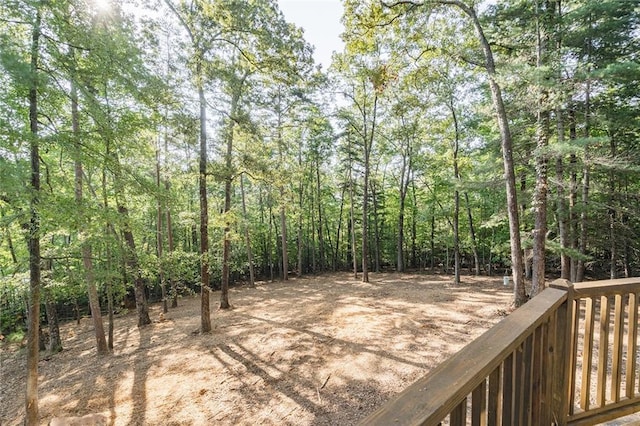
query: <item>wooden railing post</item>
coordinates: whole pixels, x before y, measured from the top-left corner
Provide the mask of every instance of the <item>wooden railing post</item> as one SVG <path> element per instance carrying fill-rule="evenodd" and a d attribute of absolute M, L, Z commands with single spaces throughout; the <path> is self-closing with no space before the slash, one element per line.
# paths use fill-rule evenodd
<path fill-rule="evenodd" d="M 555 342 L 549 342 L 552 361 L 552 367 L 553 371 L 551 387 L 551 412 L 553 423 L 558 426 L 566 426 L 569 414 L 573 382 L 574 360 L 574 352 L 573 319 L 575 306 L 572 283 L 565 279 L 559 279 L 551 282 L 550 287 L 567 291 L 567 300 L 557 309 L 555 337 Z"/>

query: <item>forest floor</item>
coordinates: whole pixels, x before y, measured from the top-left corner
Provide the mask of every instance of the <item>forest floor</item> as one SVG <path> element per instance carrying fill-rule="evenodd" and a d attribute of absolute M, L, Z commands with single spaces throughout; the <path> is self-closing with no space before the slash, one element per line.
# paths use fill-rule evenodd
<path fill-rule="evenodd" d="M 62 325 L 64 351 L 39 362 L 39 394 L 42 425 L 55 416 L 82 416 L 93 413 L 103 415 L 111 425 L 345 425 L 354 424 L 503 318 L 509 310 L 513 288 L 503 286 L 501 277 L 463 277 L 461 285 L 455 286 L 450 276 L 394 273 L 371 274 L 370 283 L 363 283 L 345 272 L 279 282 L 259 282 L 256 288 L 238 287 L 230 290 L 230 300 L 234 308 L 226 311 L 212 309 L 212 333 L 200 334 L 200 297 L 180 298 L 179 307 L 162 316 L 160 304 L 150 306 L 153 324 L 137 329 L 135 311 L 116 317 L 114 354 L 97 357 L 90 318 L 83 318 L 79 326 L 75 322 Z M 25 364 L 24 348 L 5 345 L 1 348 L 0 425 L 20 425 L 24 414 Z M 217 306 L 219 292 L 212 294 L 212 308 Z"/>

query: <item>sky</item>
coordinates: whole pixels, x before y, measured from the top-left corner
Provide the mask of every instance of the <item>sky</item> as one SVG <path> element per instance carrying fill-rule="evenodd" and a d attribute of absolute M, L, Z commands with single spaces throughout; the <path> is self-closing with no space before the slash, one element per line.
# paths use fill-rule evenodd
<path fill-rule="evenodd" d="M 316 63 L 321 63 L 323 70 L 327 69 L 331 62 L 331 55 L 333 51 L 340 51 L 344 48 L 340 35 L 343 31 L 343 27 L 340 21 L 342 14 L 342 5 L 340 0 L 278 0 L 279 5 L 284 14 L 286 21 L 291 22 L 304 29 L 304 36 L 307 41 L 315 47 L 314 56 Z"/>

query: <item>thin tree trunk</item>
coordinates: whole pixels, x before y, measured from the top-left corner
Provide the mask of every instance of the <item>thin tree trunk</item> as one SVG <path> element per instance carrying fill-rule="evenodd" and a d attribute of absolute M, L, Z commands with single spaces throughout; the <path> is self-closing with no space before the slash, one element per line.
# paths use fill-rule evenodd
<path fill-rule="evenodd" d="M 303 275 L 303 225 L 302 214 L 298 215 L 297 238 L 297 276 L 300 277 Z M 298 205 L 300 212 L 302 212 L 303 204 L 303 188 L 301 183 L 299 187 L 299 194 Z"/>
<path fill-rule="evenodd" d="M 202 79 L 204 78 L 202 68 L 202 51 L 197 59 L 196 76 L 198 80 L 198 90 L 200 113 L 200 144 L 199 167 L 199 183 L 200 219 L 200 261 L 201 265 L 200 269 L 201 277 L 201 333 L 211 332 L 210 304 L 210 283 L 209 260 L 208 213 L 207 182 L 207 154 L 206 103 Z"/>
<path fill-rule="evenodd" d="M 536 181 L 533 200 L 533 208 L 535 216 L 535 225 L 532 233 L 533 245 L 532 280 L 531 297 L 535 296 L 545 288 L 545 263 L 547 220 L 547 157 L 545 153 L 548 144 L 550 128 L 550 115 L 546 104 L 548 100 L 548 90 L 543 88 L 540 93 L 538 102 L 536 138 L 537 140 L 535 156 L 536 170 Z M 537 67 L 540 69 L 548 63 L 548 53 L 547 48 L 549 39 L 547 31 L 547 24 L 546 14 L 554 12 L 547 10 L 543 16 L 538 15 L 538 0 L 536 0 L 537 27 Z"/>
<path fill-rule="evenodd" d="M 249 274 L 249 285 L 253 288 L 255 285 L 255 271 L 253 263 L 253 256 L 251 246 L 251 242 L 249 230 L 248 216 L 247 212 L 245 195 L 244 184 L 244 175 L 241 175 L 240 180 L 241 191 L 242 207 L 244 222 L 244 229 L 246 249 L 248 262 Z"/>
<path fill-rule="evenodd" d="M 373 107 L 373 117 L 371 127 L 367 132 L 367 118 L 364 114 L 363 121 L 365 127 L 363 144 L 364 146 L 364 167 L 363 190 L 362 225 L 362 282 L 369 282 L 368 258 L 369 254 L 368 239 L 368 208 L 369 186 L 370 164 L 370 158 L 373 142 L 375 130 L 378 97 L 375 93 Z"/>
<path fill-rule="evenodd" d="M 281 189 L 280 193 L 281 199 L 280 214 L 281 236 L 282 263 L 281 277 L 284 281 L 288 281 L 288 255 L 287 240 L 286 217 L 286 211 L 284 203 L 284 189 Z"/>
<path fill-rule="evenodd" d="M 204 93 L 204 80 L 205 76 L 202 68 L 204 59 L 204 48 L 200 45 L 200 41 L 189 24 L 175 8 L 171 1 L 165 0 L 167 5 L 180 21 L 183 26 L 188 33 L 195 52 L 195 74 L 196 86 L 198 93 L 200 116 L 199 176 L 198 183 L 198 189 L 200 205 L 200 268 L 201 300 L 201 324 L 200 331 L 204 333 L 211 332 L 210 303 L 209 293 L 210 289 L 209 255 L 208 228 L 207 170 L 207 132 L 206 101 Z M 194 230 L 192 237 L 196 235 Z"/>
<path fill-rule="evenodd" d="M 432 273 L 435 269 L 435 216 L 434 212 L 432 212 L 430 224 L 431 224 L 430 240 L 431 258 L 430 269 Z"/>
<path fill-rule="evenodd" d="M 470 234 L 473 254 L 474 258 L 474 273 L 477 277 L 481 272 L 479 255 L 477 247 L 477 243 L 475 230 L 471 208 L 468 193 L 465 192 L 464 194 L 469 225 Z"/>
<path fill-rule="evenodd" d="M 501 89 L 496 80 L 496 72 L 493 54 L 474 9 L 470 8 L 461 2 L 455 1 L 456 5 L 466 12 L 472 19 L 484 51 L 486 62 L 486 67 L 489 77 L 489 84 L 496 112 L 498 124 L 500 130 L 507 199 L 507 207 L 509 220 L 512 273 L 514 284 L 514 303 L 517 308 L 526 302 L 526 297 L 523 273 L 523 264 L 517 196 L 513 156 L 513 143 L 505 107 L 502 96 Z"/>
<path fill-rule="evenodd" d="M 279 211 L 280 215 L 281 237 L 281 278 L 284 282 L 288 280 L 288 255 L 287 234 L 286 215 L 285 192 L 284 184 L 282 182 L 279 187 L 280 197 L 280 207 Z M 282 133 L 282 116 L 281 95 L 279 92 L 278 97 L 277 112 L 278 116 L 277 125 L 277 137 L 280 159 L 284 165 L 284 143 Z"/>
<path fill-rule="evenodd" d="M 579 248 L 578 233 L 577 197 L 578 190 L 577 175 L 577 156 L 573 152 L 570 156 L 570 176 L 569 199 L 569 218 L 570 236 L 569 234 L 571 248 L 575 251 Z M 570 140 L 575 141 L 577 136 L 575 110 L 573 106 L 569 111 L 570 129 Z M 570 280 L 573 282 L 577 282 L 578 259 L 574 256 L 571 256 L 570 265 Z"/>
<path fill-rule="evenodd" d="M 377 185 L 372 185 L 372 196 L 373 206 L 374 228 L 374 268 L 375 272 L 380 272 L 380 233 L 379 226 L 378 203 L 378 190 Z"/>
<path fill-rule="evenodd" d="M 316 231 L 314 226 L 315 220 L 315 207 L 313 195 L 310 200 L 309 211 L 309 228 L 308 233 L 311 237 L 310 249 L 309 249 L 311 261 L 311 271 L 316 274 L 317 270 L 316 249 Z"/>
<path fill-rule="evenodd" d="M 460 199 L 459 188 L 460 176 L 458 162 L 458 158 L 460 134 L 459 125 L 456 112 L 453 104 L 453 100 L 450 100 L 449 107 L 453 118 L 455 134 L 453 152 L 453 163 L 455 184 L 454 197 L 454 216 L 453 221 L 454 243 L 454 284 L 459 285 L 460 283 L 460 244 L 459 227 Z"/>
<path fill-rule="evenodd" d="M 617 240 L 616 231 L 616 195 L 615 197 L 616 192 L 615 175 L 614 171 L 610 171 L 609 182 L 609 209 L 608 213 L 609 219 L 609 233 L 610 255 L 610 279 L 617 279 L 617 269 L 618 253 L 616 241 Z M 616 158 L 617 152 L 616 141 L 614 136 L 611 136 L 610 145 L 610 152 L 611 158 Z"/>
<path fill-rule="evenodd" d="M 240 83 L 239 87 L 234 87 L 231 102 L 229 122 L 227 128 L 226 140 L 224 192 L 224 207 L 223 212 L 225 223 L 223 234 L 223 248 L 222 271 L 221 284 L 220 309 L 230 309 L 229 296 L 229 283 L 231 247 L 230 232 L 230 221 L 229 217 L 231 206 L 231 197 L 233 174 L 232 157 L 233 149 L 234 129 L 237 118 L 237 112 L 240 95 L 241 87 L 244 81 L 244 77 Z"/>
<path fill-rule="evenodd" d="M 13 243 L 10 230 L 8 226 L 5 226 L 3 230 L 3 235 L 6 237 L 7 243 L 12 261 L 13 264 L 16 265 L 18 264 L 18 261 L 17 257 Z M 0 218 L 4 219 L 5 217 L 5 213 L 3 209 L 0 209 Z"/>
<path fill-rule="evenodd" d="M 316 174 L 317 200 L 318 220 L 317 224 L 318 242 L 319 266 L 321 272 L 325 272 L 324 271 L 326 267 L 324 245 L 323 230 L 322 199 L 321 183 L 320 174 L 320 167 L 319 160 L 316 159 Z"/>
<path fill-rule="evenodd" d="M 570 248 L 570 242 L 569 227 L 567 223 L 568 218 L 567 205 L 567 201 L 565 200 L 564 173 L 563 156 L 557 155 L 555 168 L 556 176 L 556 185 L 557 198 L 556 213 L 557 217 L 559 238 L 561 247 L 560 255 L 561 267 L 561 278 L 571 280 L 571 260 L 566 251 Z M 563 43 L 562 36 L 562 17 L 563 13 L 561 0 L 557 0 L 557 6 L 555 10 L 556 34 L 556 51 L 561 52 Z M 563 109 L 559 104 L 556 108 L 556 119 L 558 144 L 565 144 L 565 129 Z M 558 82 L 562 82 L 562 71 L 559 69 L 556 76 Z"/>
<path fill-rule="evenodd" d="M 168 250 L 170 254 L 173 253 L 174 249 L 173 233 L 171 212 L 169 205 L 166 205 L 165 218 L 167 233 L 167 238 Z M 171 294 L 171 308 L 177 308 L 178 306 L 177 281 L 174 278 L 169 278 L 170 282 Z M 168 193 L 170 188 L 168 180 L 165 180 L 165 189 Z"/>
<path fill-rule="evenodd" d="M 117 209 L 124 223 L 122 231 L 127 248 L 125 255 L 126 265 L 133 275 L 134 281 L 134 290 L 136 307 L 138 318 L 138 327 L 142 327 L 151 323 L 149 315 L 145 291 L 145 283 L 140 271 L 140 267 L 138 259 L 134 237 L 130 225 L 129 213 L 127 207 L 121 202 L 122 194 L 117 199 Z"/>
<path fill-rule="evenodd" d="M 564 170 L 562 157 L 558 156 L 556 159 L 556 177 L 557 187 L 556 185 L 557 199 L 556 212 L 558 225 L 558 229 L 561 248 L 560 261 L 561 259 L 561 278 L 571 280 L 571 261 L 569 255 L 565 252 L 570 246 L 567 221 L 567 207 L 565 199 L 564 176 Z M 561 112 L 558 108 L 557 114 L 558 126 L 558 138 L 560 143 L 564 143 L 564 127 L 562 121 Z"/>
<path fill-rule="evenodd" d="M 40 179 L 40 174 L 38 128 L 38 70 L 41 29 L 41 5 L 37 4 L 32 34 L 30 75 L 31 79 L 29 93 L 29 117 L 31 138 L 30 143 L 31 183 L 30 216 L 28 240 L 29 256 L 30 284 L 28 317 L 26 377 L 25 410 L 25 426 L 35 426 L 39 424 L 38 395 L 39 328 L 40 324 L 40 297 L 41 275 L 40 264 L 41 260 L 40 249 L 40 217 L 39 213 Z"/>
<path fill-rule="evenodd" d="M 400 196 L 399 204 L 398 223 L 397 246 L 396 245 L 397 256 L 396 260 L 397 260 L 396 268 L 398 272 L 405 272 L 404 247 L 404 221 L 405 199 L 405 195 L 401 191 Z"/>
<path fill-rule="evenodd" d="M 406 144 L 403 151 L 400 175 L 399 198 L 398 226 L 397 243 L 397 261 L 396 268 L 398 272 L 405 272 L 404 242 L 404 234 L 405 214 L 406 198 L 408 191 L 408 187 L 411 180 L 411 161 L 410 142 L 405 140 Z"/>
<path fill-rule="evenodd" d="M 335 248 L 333 255 L 332 266 L 332 270 L 335 272 L 338 266 L 339 253 L 340 239 L 343 221 L 344 205 L 344 200 L 346 188 L 343 185 L 340 200 L 341 200 L 340 205 L 338 225 L 336 233 L 336 237 Z"/>
<path fill-rule="evenodd" d="M 413 203 L 412 207 L 411 230 L 411 263 L 413 269 L 418 268 L 417 251 L 417 196 L 415 186 L 415 181 L 412 180 L 412 187 Z"/>
<path fill-rule="evenodd" d="M 576 282 L 583 282 L 585 274 L 585 260 L 587 249 L 588 227 L 587 228 L 589 194 L 590 184 L 590 178 L 589 157 L 588 144 L 585 147 L 585 155 L 583 167 L 582 195 L 581 199 L 582 209 L 580 216 L 580 229 L 579 248 L 581 256 L 577 263 Z M 586 138 L 590 138 L 590 106 L 591 88 L 590 81 L 587 79 L 587 84 L 585 98 L 585 126 L 584 133 Z"/>
<path fill-rule="evenodd" d="M 156 234 L 156 252 L 158 260 L 158 271 L 160 282 L 163 311 L 163 313 L 168 313 L 168 301 L 166 289 L 166 280 L 163 265 L 163 212 L 161 198 L 159 193 L 157 203 Z M 158 139 L 156 150 L 156 182 L 158 193 L 161 191 L 160 164 L 160 147 Z"/>
<path fill-rule="evenodd" d="M 358 280 L 357 254 L 356 249 L 355 217 L 354 206 L 354 199 L 353 180 L 351 176 L 351 167 L 349 173 L 349 185 L 350 207 L 350 215 L 351 241 L 352 261 L 354 278 Z"/>

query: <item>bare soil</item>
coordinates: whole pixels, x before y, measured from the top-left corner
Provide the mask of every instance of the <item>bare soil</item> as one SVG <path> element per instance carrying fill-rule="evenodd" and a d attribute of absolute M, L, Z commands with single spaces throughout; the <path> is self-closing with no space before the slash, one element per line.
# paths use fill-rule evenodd
<path fill-rule="evenodd" d="M 160 304 L 149 307 L 154 323 L 139 330 L 134 312 L 117 317 L 114 354 L 102 357 L 96 355 L 91 319 L 85 317 L 79 326 L 74 323 L 66 324 L 61 329 L 65 351 L 39 361 L 39 390 L 41 423 L 46 424 L 55 416 L 82 416 L 95 413 L 103 415 L 111 425 L 348 425 L 357 423 L 393 396 L 502 319 L 508 313 L 513 288 L 504 286 L 501 277 L 463 277 L 462 285 L 454 286 L 450 276 L 413 274 L 371 274 L 370 283 L 362 283 L 346 273 L 292 279 L 287 282 L 260 282 L 256 288 L 240 287 L 230 290 L 231 311 L 214 310 L 212 317 L 213 331 L 207 334 L 199 334 L 200 297 L 181 298 L 179 307 L 162 316 Z M 1 348 L 0 425 L 20 425 L 24 415 L 25 361 L 24 349 L 6 345 Z M 212 294 L 215 307 L 219 294 Z"/>

